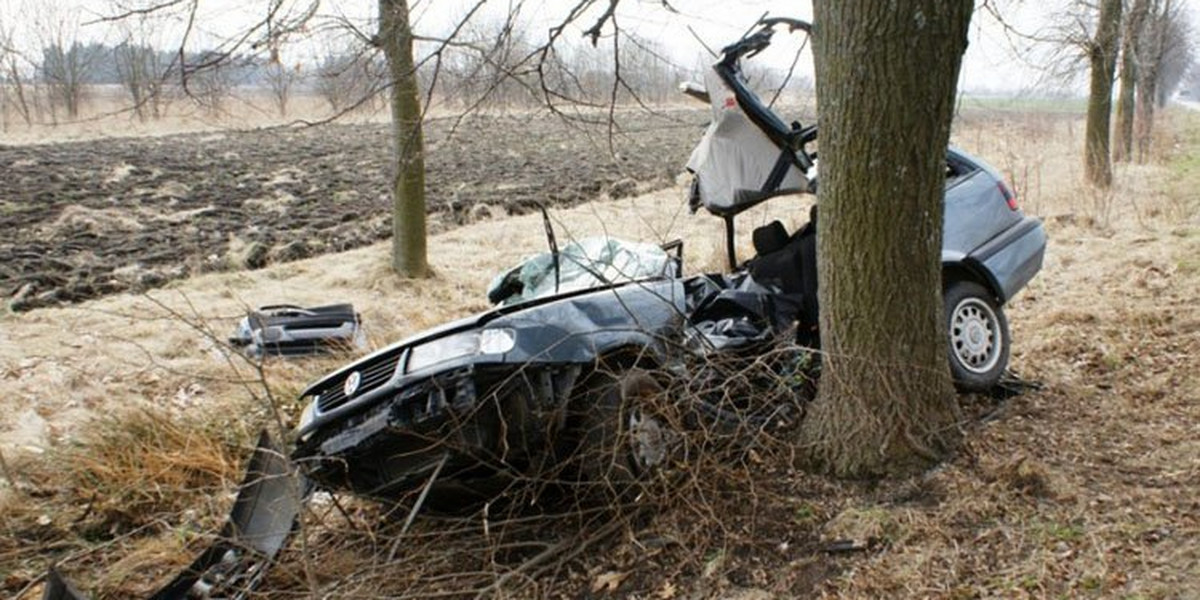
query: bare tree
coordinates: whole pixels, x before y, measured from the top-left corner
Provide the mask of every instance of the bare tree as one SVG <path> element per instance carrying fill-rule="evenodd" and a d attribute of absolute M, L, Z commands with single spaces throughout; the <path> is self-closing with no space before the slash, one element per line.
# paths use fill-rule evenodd
<path fill-rule="evenodd" d="M 15 46 L 13 33 L 7 22 L 0 18 L 0 116 L 3 120 L 3 126 L 6 131 L 9 126 L 10 112 L 15 111 L 27 126 L 32 123 L 32 119 L 25 75 L 21 67 L 23 60 L 20 53 Z"/>
<path fill-rule="evenodd" d="M 217 57 L 218 51 L 211 50 L 199 53 L 183 63 L 183 68 L 188 70 L 188 64 L 204 66 L 202 68 L 192 67 L 184 81 L 184 88 L 186 96 L 211 115 L 216 115 L 225 112 L 235 84 L 233 59 L 221 59 Z"/>
<path fill-rule="evenodd" d="M 160 49 L 161 29 L 163 25 L 153 14 L 137 14 L 115 23 L 121 41 L 112 51 L 113 64 L 119 81 L 132 106 L 132 110 L 139 120 L 161 118 L 170 99 L 168 92 L 168 83 L 172 70 L 178 67 L 179 55 Z M 115 7 L 123 6 L 119 0 L 113 0 Z"/>
<path fill-rule="evenodd" d="M 317 93 L 329 106 L 335 114 L 362 106 L 374 107 L 378 92 L 385 87 L 385 68 L 377 62 L 374 48 L 359 45 L 359 47 L 326 52 L 317 64 L 313 78 L 313 85 Z"/>
<path fill-rule="evenodd" d="M 1120 86 L 1116 113 L 1115 142 L 1113 146 L 1113 161 L 1122 162 L 1129 159 L 1132 151 L 1134 124 L 1134 110 L 1138 63 L 1137 54 L 1139 39 L 1143 33 L 1147 14 L 1150 7 L 1150 0 L 1132 0 L 1132 4 L 1126 18 L 1122 32 Z"/>
<path fill-rule="evenodd" d="M 1085 176 L 1090 183 L 1101 188 L 1108 188 L 1112 181 L 1110 142 L 1110 123 L 1112 111 L 1112 93 L 1119 39 L 1122 8 L 1122 0 L 1100 0 L 1096 29 L 1088 48 L 1088 57 L 1090 68 L 1090 82 L 1085 137 Z"/>
<path fill-rule="evenodd" d="M 1169 97 L 1179 88 L 1187 74 L 1193 65 L 1195 48 L 1194 44 L 1195 32 L 1192 16 L 1184 4 L 1175 4 L 1176 14 L 1166 24 L 1165 41 L 1156 89 L 1157 93 L 1157 105 L 1161 108 L 1165 106 Z"/>
<path fill-rule="evenodd" d="M 29 41 L 38 45 L 36 64 L 37 77 L 46 87 L 51 122 L 57 122 L 60 110 L 65 110 L 67 118 L 74 119 L 78 117 L 90 84 L 94 78 L 94 71 L 105 58 L 103 45 L 95 42 L 83 43 L 79 11 L 70 11 L 52 3 L 26 4 L 22 9 L 27 11 L 26 20 L 29 24 Z"/>
<path fill-rule="evenodd" d="M 264 66 L 263 74 L 268 86 L 274 106 L 279 115 L 286 117 L 288 113 L 289 104 L 294 86 L 300 77 L 302 65 L 298 63 L 290 67 L 284 64 L 276 56 Z"/>
<path fill-rule="evenodd" d="M 654 40 L 643 40 L 629 36 L 623 36 L 620 49 L 623 74 L 633 95 L 644 101 L 657 103 L 664 102 L 678 93 L 677 85 L 683 79 L 680 72 L 675 68 L 673 62 L 667 58 L 665 48 Z"/>
<path fill-rule="evenodd" d="M 973 7 L 973 0 L 900 0 L 886 4 L 868 0 L 818 0 L 815 5 L 814 49 L 821 138 L 821 216 L 818 238 L 820 326 L 824 356 L 818 395 L 802 425 L 802 443 L 818 468 L 838 475 L 858 477 L 918 471 L 945 457 L 958 444 L 958 411 L 948 368 L 940 266 L 945 156 L 959 71 Z"/>
<path fill-rule="evenodd" d="M 463 107 L 493 106 L 504 107 L 536 105 L 538 101 L 534 76 L 527 59 L 536 46 L 524 26 L 505 20 L 493 20 L 478 24 L 470 24 L 462 30 L 458 42 L 449 54 L 450 62 L 442 66 L 445 75 L 438 73 L 448 95 Z M 444 71 L 451 64 L 451 71 Z"/>
<path fill-rule="evenodd" d="M 43 80 L 48 86 L 52 107 L 61 107 L 65 109 L 68 118 L 75 119 L 79 117 L 81 108 L 89 91 L 91 70 L 102 57 L 102 48 L 98 45 L 87 45 L 72 40 L 69 45 L 63 45 L 61 40 L 43 48 L 40 75 Z"/>
<path fill-rule="evenodd" d="M 566 40 L 547 52 L 546 68 L 539 75 L 534 60 L 543 50 L 524 26 L 504 20 L 494 20 L 465 28 L 440 66 L 438 78 L 441 83 L 438 93 L 452 103 L 464 108 L 485 107 L 534 107 L 543 104 L 542 86 L 566 93 L 587 104 L 604 105 L 613 101 L 620 103 L 660 102 L 674 96 L 681 76 L 658 43 L 617 32 L 613 34 L 615 43 L 598 48 L 583 47 Z M 619 63 L 621 83 L 617 84 L 617 73 L 613 66 Z"/>
<path fill-rule="evenodd" d="M 132 36 L 127 36 L 125 40 L 113 49 L 114 62 L 121 84 L 132 104 L 132 108 L 138 119 L 144 121 L 149 117 L 156 119 L 161 118 L 167 100 L 164 87 L 168 74 L 169 61 L 155 48 L 137 43 Z"/>
<path fill-rule="evenodd" d="M 1167 44 L 1167 24 L 1173 13 L 1173 0 L 1151 0 L 1144 30 L 1139 37 L 1137 50 L 1136 115 L 1134 131 L 1135 147 L 1135 157 L 1138 163 L 1144 163 L 1149 157 L 1155 114 L 1155 105 L 1157 98 L 1157 88 L 1163 55 Z"/>

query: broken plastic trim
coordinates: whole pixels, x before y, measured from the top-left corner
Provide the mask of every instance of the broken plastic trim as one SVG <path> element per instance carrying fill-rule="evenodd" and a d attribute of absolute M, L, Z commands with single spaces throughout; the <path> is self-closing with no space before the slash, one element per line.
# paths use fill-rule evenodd
<path fill-rule="evenodd" d="M 220 534 L 219 539 L 168 584 L 151 596 L 149 600 L 185 600 L 189 598 L 219 597 L 231 600 L 247 598 L 262 580 L 269 565 L 284 546 L 294 529 L 307 491 L 308 483 L 296 474 L 287 458 L 273 444 L 265 429 L 260 436 L 227 522 Z M 80 594 L 52 565 L 47 576 L 42 600 L 86 600 L 86 596 Z"/>

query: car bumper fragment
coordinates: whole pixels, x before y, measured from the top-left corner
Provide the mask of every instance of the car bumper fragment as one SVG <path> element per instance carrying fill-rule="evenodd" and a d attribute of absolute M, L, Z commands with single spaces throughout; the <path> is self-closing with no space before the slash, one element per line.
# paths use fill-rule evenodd
<path fill-rule="evenodd" d="M 151 600 L 182 600 L 196 598 L 240 599 L 249 597 L 263 578 L 270 564 L 287 542 L 295 527 L 307 488 L 307 483 L 297 475 L 288 459 L 273 444 L 267 433 L 262 431 L 227 522 L 215 543 L 207 549 L 188 567 L 164 587 L 151 596 Z M 82 600 L 86 598 L 59 573 L 56 567 L 50 567 L 42 600 Z"/>

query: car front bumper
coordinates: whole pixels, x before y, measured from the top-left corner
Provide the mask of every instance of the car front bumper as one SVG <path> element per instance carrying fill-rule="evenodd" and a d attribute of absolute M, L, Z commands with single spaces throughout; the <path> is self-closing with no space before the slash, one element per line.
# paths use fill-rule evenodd
<path fill-rule="evenodd" d="M 546 365 L 469 365 L 414 382 L 367 410 L 323 427 L 299 442 L 293 456 L 309 478 L 328 489 L 345 489 L 366 497 L 393 499 L 423 486 L 437 469 L 439 488 L 471 488 L 486 496 L 489 486 L 478 482 L 527 470 L 537 457 L 546 455 L 567 417 L 567 402 L 585 365 L 575 364 Z"/>

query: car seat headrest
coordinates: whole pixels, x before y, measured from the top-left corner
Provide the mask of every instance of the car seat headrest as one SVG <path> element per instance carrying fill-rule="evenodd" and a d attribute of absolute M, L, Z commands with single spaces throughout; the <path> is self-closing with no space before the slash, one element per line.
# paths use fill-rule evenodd
<path fill-rule="evenodd" d="M 785 226 L 778 219 L 768 224 L 757 228 L 753 232 L 753 245 L 758 256 L 762 256 L 778 250 L 784 247 L 788 240 L 788 233 Z"/>

